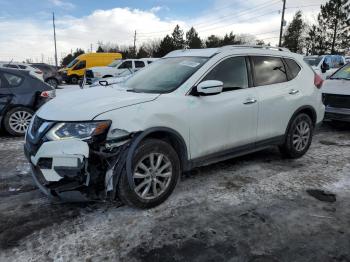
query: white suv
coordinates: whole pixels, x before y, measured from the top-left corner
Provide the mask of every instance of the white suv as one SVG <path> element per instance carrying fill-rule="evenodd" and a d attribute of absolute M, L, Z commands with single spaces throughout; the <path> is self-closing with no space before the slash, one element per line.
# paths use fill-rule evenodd
<path fill-rule="evenodd" d="M 26 137 L 25 151 L 32 167 L 33 178 L 42 191 L 50 196 L 61 199 L 121 199 L 124 203 L 141 208 L 148 208 L 160 204 L 172 193 L 182 172 L 201 166 L 260 150 L 270 146 L 278 146 L 285 157 L 296 158 L 303 156 L 310 147 L 315 126 L 323 120 L 325 108 L 321 99 L 321 80 L 303 60 L 302 56 L 280 49 L 274 49 L 262 47 L 227 46 L 221 48 L 174 51 L 138 73 L 121 86 L 80 90 L 55 98 L 41 108 L 33 119 Z"/>

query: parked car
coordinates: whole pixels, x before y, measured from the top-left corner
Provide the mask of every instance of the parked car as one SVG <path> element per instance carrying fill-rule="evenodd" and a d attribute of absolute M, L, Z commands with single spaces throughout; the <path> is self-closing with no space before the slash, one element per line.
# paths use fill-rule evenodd
<path fill-rule="evenodd" d="M 345 56 L 345 61 L 346 63 L 350 63 L 350 56 Z"/>
<path fill-rule="evenodd" d="M 32 65 L 22 63 L 12 62 L 0 62 L 0 67 L 7 68 L 17 69 L 20 70 L 29 71 L 32 76 L 36 77 L 44 82 L 43 73 L 40 69 L 30 66 Z"/>
<path fill-rule="evenodd" d="M 124 84 L 125 88 L 88 88 L 57 97 L 42 107 L 32 121 L 26 137 L 25 154 L 31 164 L 34 181 L 43 192 L 55 198 L 67 200 L 105 199 L 113 200 L 117 197 L 129 205 L 141 208 L 149 208 L 164 202 L 175 188 L 181 173 L 195 168 L 274 146 L 278 146 L 285 157 L 300 158 L 309 150 L 315 127 L 323 120 L 325 108 L 323 104 L 321 91 L 322 79 L 303 61 L 303 57 L 280 48 L 262 47 L 227 46 L 220 48 L 174 51 L 137 73 Z"/>
<path fill-rule="evenodd" d="M 325 120 L 329 120 L 336 123 L 340 121 L 343 122 L 350 122 L 350 64 L 347 64 L 336 72 L 330 77 L 326 80 L 322 89 L 323 94 L 323 98 L 326 109 Z"/>
<path fill-rule="evenodd" d="M 86 70 L 86 78 L 87 84 L 91 84 L 96 81 L 102 78 L 114 77 L 118 77 L 122 74 L 128 73 L 131 74 L 137 71 L 146 67 L 153 62 L 157 60 L 157 58 L 145 58 L 141 59 L 132 59 L 120 60 L 112 62 L 110 65 L 102 67 L 102 66 L 97 67 L 93 67 L 89 69 Z"/>
<path fill-rule="evenodd" d="M 31 75 L 29 71 L 5 68 L 0 68 L 0 125 L 10 134 L 16 136 L 20 136 L 24 135 L 29 125 L 31 119 L 37 109 L 47 101 L 55 96 L 55 92 L 53 88 L 42 81 Z"/>
<path fill-rule="evenodd" d="M 79 56 L 72 61 L 64 68 L 59 70 L 65 82 L 73 84 L 78 84 L 79 79 L 83 77 L 87 68 L 99 66 L 105 66 L 113 62 L 113 61 L 122 59 L 122 54 L 118 53 L 86 53 L 88 54 L 83 54 Z"/>
<path fill-rule="evenodd" d="M 119 85 L 123 83 L 130 78 L 135 74 L 134 72 L 126 71 L 125 71 L 116 77 L 109 77 L 101 79 L 99 79 L 92 83 L 89 87 L 104 86 Z"/>
<path fill-rule="evenodd" d="M 332 75 L 332 74 L 346 63 L 344 57 L 339 55 L 325 55 L 321 56 L 308 56 L 304 57 L 304 61 L 310 65 L 315 71 L 318 74 L 325 80 L 328 76 Z"/>
<path fill-rule="evenodd" d="M 54 66 L 43 63 L 32 63 L 31 66 L 38 69 L 43 72 L 43 77 L 44 81 L 53 87 L 56 88 L 62 83 L 62 76 L 58 73 L 58 69 Z"/>

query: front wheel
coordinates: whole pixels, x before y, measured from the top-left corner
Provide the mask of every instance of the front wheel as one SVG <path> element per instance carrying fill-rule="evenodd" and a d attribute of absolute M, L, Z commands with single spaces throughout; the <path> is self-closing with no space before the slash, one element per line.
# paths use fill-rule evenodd
<path fill-rule="evenodd" d="M 56 79 L 52 78 L 49 79 L 45 82 L 51 86 L 56 89 L 58 86 L 58 81 Z"/>
<path fill-rule="evenodd" d="M 77 85 L 79 81 L 79 78 L 76 76 L 71 76 L 70 79 L 70 83 L 74 85 Z"/>
<path fill-rule="evenodd" d="M 303 156 L 308 150 L 310 146 L 312 141 L 313 131 L 313 124 L 311 118 L 307 114 L 301 113 L 294 118 L 288 130 L 286 135 L 285 142 L 281 147 L 280 145 L 280 150 L 283 155 L 288 158 L 299 158 Z"/>
<path fill-rule="evenodd" d="M 121 176 L 118 186 L 118 194 L 121 201 L 128 205 L 140 208 L 150 208 L 159 205 L 167 199 L 173 191 L 180 176 L 181 170 L 179 158 L 173 147 L 166 142 L 156 139 L 148 139 L 141 143 L 134 153 L 132 175 L 133 184 L 131 187 L 125 170 L 121 175 Z"/>

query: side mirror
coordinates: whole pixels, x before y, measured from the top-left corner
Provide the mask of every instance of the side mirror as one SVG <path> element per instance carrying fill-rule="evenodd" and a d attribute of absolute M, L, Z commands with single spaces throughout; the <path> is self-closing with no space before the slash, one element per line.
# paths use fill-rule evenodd
<path fill-rule="evenodd" d="M 223 90 L 223 85 L 224 85 L 222 81 L 212 80 L 206 80 L 208 81 L 204 81 L 198 84 L 197 88 L 197 92 L 198 94 L 211 95 L 218 94 L 222 92 Z"/>

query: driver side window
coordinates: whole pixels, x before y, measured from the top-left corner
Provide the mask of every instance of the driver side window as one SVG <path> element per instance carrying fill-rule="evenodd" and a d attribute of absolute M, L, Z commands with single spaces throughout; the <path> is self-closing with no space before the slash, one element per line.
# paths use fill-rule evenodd
<path fill-rule="evenodd" d="M 124 61 L 119 67 L 118 69 L 132 69 L 132 61 Z"/>
<path fill-rule="evenodd" d="M 223 88 L 223 92 L 231 91 L 241 89 L 248 88 L 248 78 L 246 61 L 245 57 L 232 57 L 224 60 L 217 65 L 206 75 L 202 81 L 215 80 L 222 81 L 224 84 Z"/>
<path fill-rule="evenodd" d="M 84 69 L 86 66 L 86 61 L 84 60 L 85 61 L 80 61 L 74 68 L 73 70 L 77 70 Z"/>

